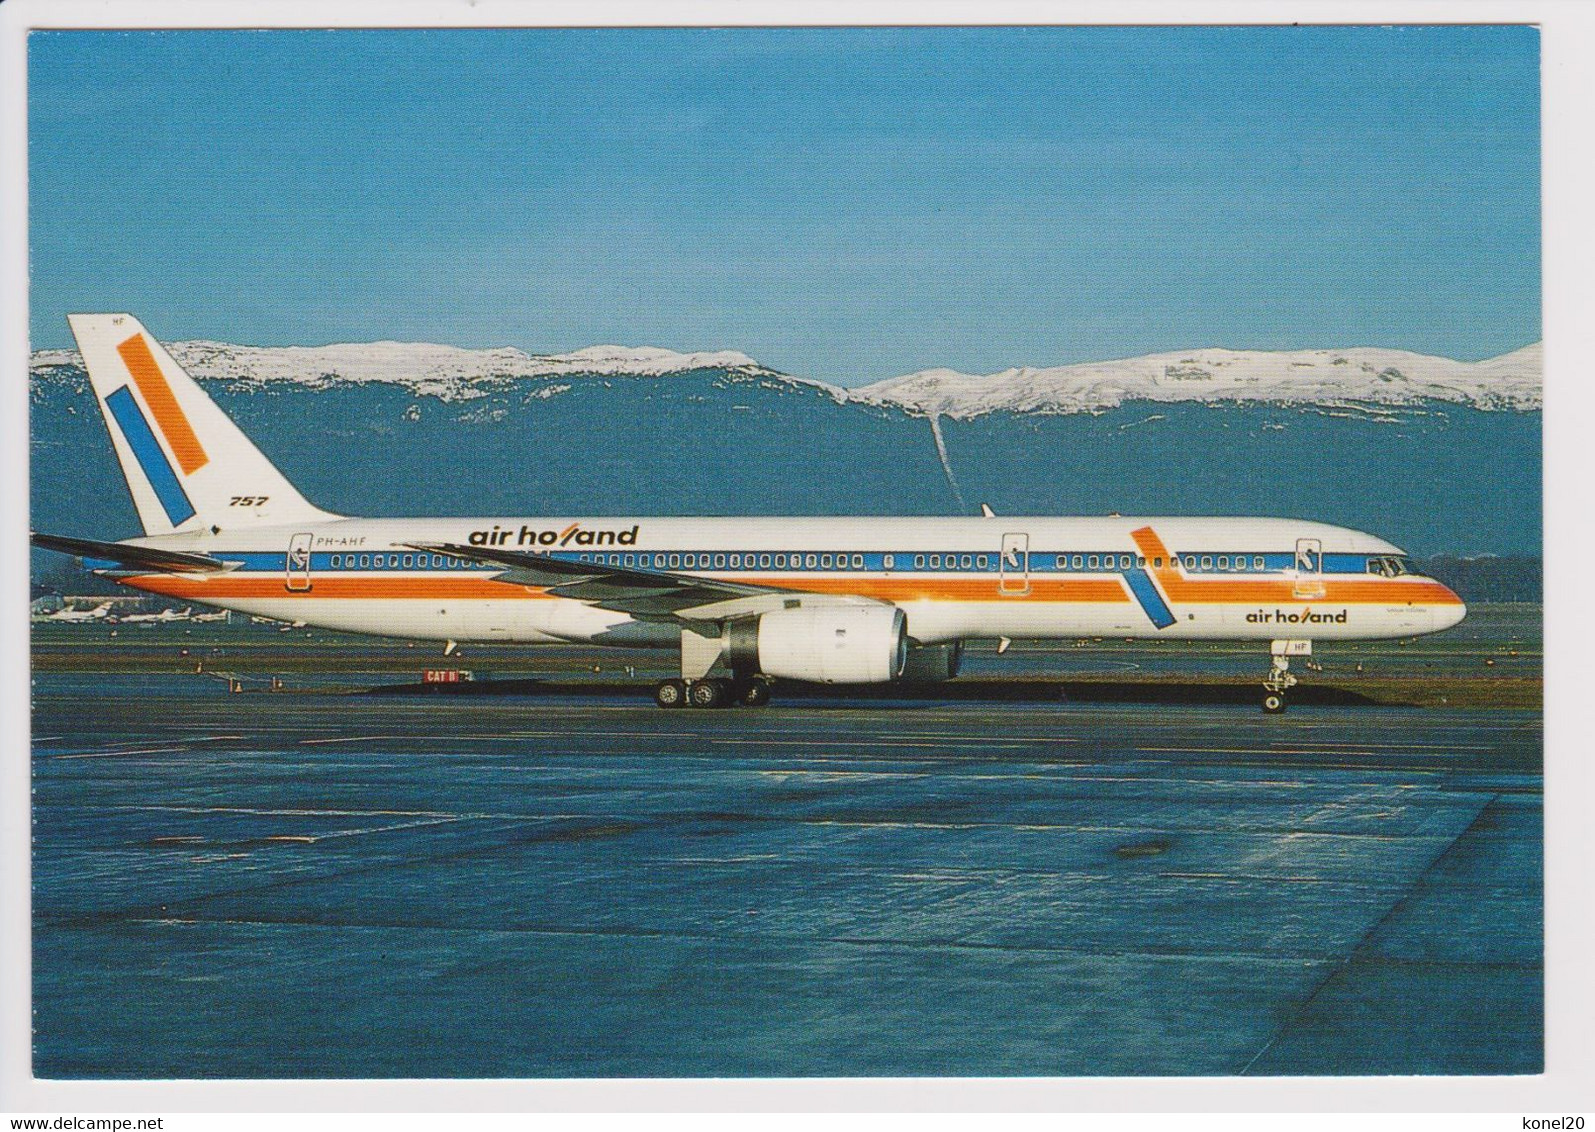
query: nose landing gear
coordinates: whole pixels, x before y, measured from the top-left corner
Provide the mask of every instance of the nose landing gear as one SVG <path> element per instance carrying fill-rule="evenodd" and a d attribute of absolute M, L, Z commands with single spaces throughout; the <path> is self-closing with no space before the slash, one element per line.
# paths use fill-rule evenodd
<path fill-rule="evenodd" d="M 1263 682 L 1264 692 L 1260 708 L 1267 714 L 1283 713 L 1287 705 L 1286 692 L 1298 683 L 1297 678 L 1288 670 L 1291 655 L 1311 656 L 1311 641 L 1276 640 L 1271 643 L 1271 669 Z"/>

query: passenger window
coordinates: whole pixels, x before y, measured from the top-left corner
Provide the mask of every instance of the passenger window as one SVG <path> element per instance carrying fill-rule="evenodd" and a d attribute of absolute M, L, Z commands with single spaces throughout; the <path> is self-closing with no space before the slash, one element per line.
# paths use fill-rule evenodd
<path fill-rule="evenodd" d="M 1055 565 L 1057 569 L 1062 570 L 1067 569 L 1067 557 L 1063 555 L 1056 556 Z"/>
<path fill-rule="evenodd" d="M 414 556 L 410 554 L 403 555 L 403 567 L 407 569 L 412 568 L 414 564 Z"/>
<path fill-rule="evenodd" d="M 1099 564 L 1099 557 L 1096 555 L 1090 555 L 1087 560 L 1088 567 L 1095 570 Z"/>
<path fill-rule="evenodd" d="M 668 559 L 669 565 L 671 569 L 678 568 L 681 564 L 681 556 L 678 554 L 669 554 Z"/>
<path fill-rule="evenodd" d="M 1211 570 L 1213 565 L 1213 560 L 1211 555 L 1204 555 L 1201 559 L 1201 566 L 1203 570 Z"/>
<path fill-rule="evenodd" d="M 829 553 L 821 555 L 820 564 L 822 568 L 829 569 L 832 565 L 832 557 Z"/>
<path fill-rule="evenodd" d="M 369 568 L 369 555 L 360 555 L 360 568 Z"/>
<path fill-rule="evenodd" d="M 623 564 L 627 567 L 633 566 L 635 562 L 635 556 L 630 554 L 624 556 Z"/>
<path fill-rule="evenodd" d="M 1161 555 L 1153 558 L 1154 568 L 1160 569 L 1164 566 L 1164 561 Z"/>
<path fill-rule="evenodd" d="M 771 556 L 768 554 L 761 554 L 759 557 L 759 564 L 761 568 L 769 568 L 771 564 Z"/>
<path fill-rule="evenodd" d="M 862 554 L 853 554 L 851 560 L 852 567 L 856 569 L 862 569 L 864 566 L 864 558 Z"/>
<path fill-rule="evenodd" d="M 984 570 L 989 569 L 989 555 L 979 555 L 976 560 L 977 569 Z"/>
<path fill-rule="evenodd" d="M 915 569 L 925 569 L 926 557 L 922 554 L 914 556 L 914 565 Z"/>
<path fill-rule="evenodd" d="M 1083 559 L 1081 555 L 1076 554 L 1071 557 L 1072 570 L 1080 570 L 1083 566 Z"/>
<path fill-rule="evenodd" d="M 932 554 L 929 560 L 930 568 L 935 569 L 940 568 L 941 562 L 941 558 L 939 554 Z"/>
<path fill-rule="evenodd" d="M 331 566 L 334 568 L 339 568 L 341 564 L 341 556 L 335 554 L 331 556 Z"/>
<path fill-rule="evenodd" d="M 612 566 L 619 566 L 621 562 L 620 554 L 610 554 L 608 557 L 608 563 Z"/>
<path fill-rule="evenodd" d="M 1219 570 L 1228 570 L 1229 566 L 1229 559 L 1227 555 L 1220 555 L 1217 561 Z"/>
<path fill-rule="evenodd" d="M 714 555 L 714 568 L 724 568 L 726 564 L 726 555 L 722 553 Z"/>
<path fill-rule="evenodd" d="M 1183 561 L 1184 567 L 1188 570 L 1195 570 L 1197 565 L 1197 561 L 1195 556 L 1184 556 Z"/>
<path fill-rule="evenodd" d="M 816 567 L 818 560 L 816 554 L 806 554 L 804 561 L 806 568 L 812 569 Z"/>
<path fill-rule="evenodd" d="M 1127 570 L 1131 568 L 1131 556 L 1127 555 L 1119 555 L 1119 566 L 1121 570 Z"/>
<path fill-rule="evenodd" d="M 973 562 L 973 556 L 965 554 L 961 556 L 960 561 L 961 568 L 966 569 L 972 568 Z"/>
<path fill-rule="evenodd" d="M 895 559 L 893 554 L 886 554 L 883 558 L 883 568 L 887 570 L 893 569 L 895 564 Z"/>
<path fill-rule="evenodd" d="M 1264 556 L 1258 555 L 1253 557 L 1253 568 L 1257 571 L 1263 571 L 1266 567 Z"/>

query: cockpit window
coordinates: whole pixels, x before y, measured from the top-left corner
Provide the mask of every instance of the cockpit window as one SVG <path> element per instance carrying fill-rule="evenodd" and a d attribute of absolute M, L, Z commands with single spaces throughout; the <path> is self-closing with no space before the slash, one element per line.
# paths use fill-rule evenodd
<path fill-rule="evenodd" d="M 1410 559 L 1403 556 L 1381 556 L 1368 559 L 1368 572 L 1377 576 L 1388 577 L 1392 578 L 1417 573 Z"/>

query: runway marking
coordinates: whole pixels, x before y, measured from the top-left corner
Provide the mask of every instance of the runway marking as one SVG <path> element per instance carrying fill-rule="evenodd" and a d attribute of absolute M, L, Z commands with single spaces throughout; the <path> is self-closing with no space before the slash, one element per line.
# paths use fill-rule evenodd
<path fill-rule="evenodd" d="M 171 746 L 166 747 L 132 750 L 117 750 L 113 751 L 60 754 L 48 756 L 52 761 L 57 760 L 86 759 L 136 756 L 160 753 L 181 753 L 185 751 L 184 747 Z"/>
<path fill-rule="evenodd" d="M 865 740 L 842 737 L 834 739 L 770 739 L 757 736 L 742 738 L 705 737 L 709 742 L 724 745 L 754 745 L 766 747 L 808 747 L 817 746 L 839 748 L 897 748 L 932 749 L 958 745 L 966 745 L 987 749 L 999 747 L 1007 749 L 1028 746 L 1028 741 L 989 740 L 973 738 L 957 742 L 941 741 Z M 1047 740 L 1059 743 L 1080 742 L 1076 739 Z"/>
<path fill-rule="evenodd" d="M 440 811 L 407 811 L 377 810 L 367 811 L 304 809 L 271 809 L 230 806 L 186 806 L 163 804 L 110 804 L 104 809 L 122 811 L 198 814 L 234 814 L 254 816 L 337 817 L 414 817 L 459 820 L 485 818 L 524 818 L 537 815 L 520 815 L 473 813 L 453 814 Z"/>
<path fill-rule="evenodd" d="M 387 929 L 481 936 L 539 936 L 577 938 L 638 938 L 647 942 L 666 940 L 704 940 L 708 941 L 771 940 L 818 946 L 964 951 L 1077 956 L 1091 960 L 1109 957 L 1153 963 L 1200 963 L 1242 968 L 1261 963 L 1280 967 L 1290 973 L 1304 965 L 1325 966 L 1340 958 L 1336 953 L 1276 952 L 1231 950 L 1219 953 L 1170 947 L 1156 949 L 1123 947 L 1110 950 L 1053 944 L 992 943 L 970 938 L 916 938 L 852 935 L 811 935 L 788 932 L 697 931 L 640 926 L 576 927 L 545 925 L 470 927 L 367 918 L 332 922 L 249 916 L 204 917 L 196 914 L 185 918 L 126 917 L 124 923 L 192 926 L 201 925 L 278 928 L 289 927 L 311 931 L 333 931 L 350 928 Z"/>
<path fill-rule="evenodd" d="M 1132 748 L 1138 753 L 1208 753 L 1274 755 L 1337 755 L 1354 751 L 1365 753 L 1371 757 L 1392 754 L 1399 749 L 1394 744 L 1371 743 L 1364 745 L 1348 745 L 1344 748 L 1326 751 L 1321 749 L 1276 747 L 1260 748 L 1226 747 L 1140 747 Z M 1488 747 L 1436 746 L 1441 750 L 1492 750 Z"/>
<path fill-rule="evenodd" d="M 397 740 L 402 739 L 423 739 L 428 737 L 393 735 L 376 735 L 374 736 L 359 736 L 339 738 L 319 739 L 303 739 L 299 741 L 299 745 L 314 745 Z"/>

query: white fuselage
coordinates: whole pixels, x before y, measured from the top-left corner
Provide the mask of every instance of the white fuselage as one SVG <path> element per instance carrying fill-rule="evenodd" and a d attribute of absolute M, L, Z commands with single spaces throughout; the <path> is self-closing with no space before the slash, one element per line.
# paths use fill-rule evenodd
<path fill-rule="evenodd" d="M 137 543 L 201 551 L 237 566 L 213 575 L 119 572 L 126 584 L 181 600 L 337 630 L 421 639 L 677 647 L 678 628 L 548 594 L 544 588 L 494 580 L 505 568 L 415 550 L 416 544 L 448 544 L 532 552 L 580 561 L 598 556 L 608 565 L 729 580 L 814 594 L 872 598 L 901 608 L 913 643 L 934 644 L 973 638 L 1074 638 L 1087 636 L 1325 640 L 1405 637 L 1442 630 L 1462 620 L 1466 607 L 1445 585 L 1407 570 L 1399 548 L 1363 532 L 1312 522 L 1264 518 L 567 518 L 341 519 L 130 540 Z"/>

